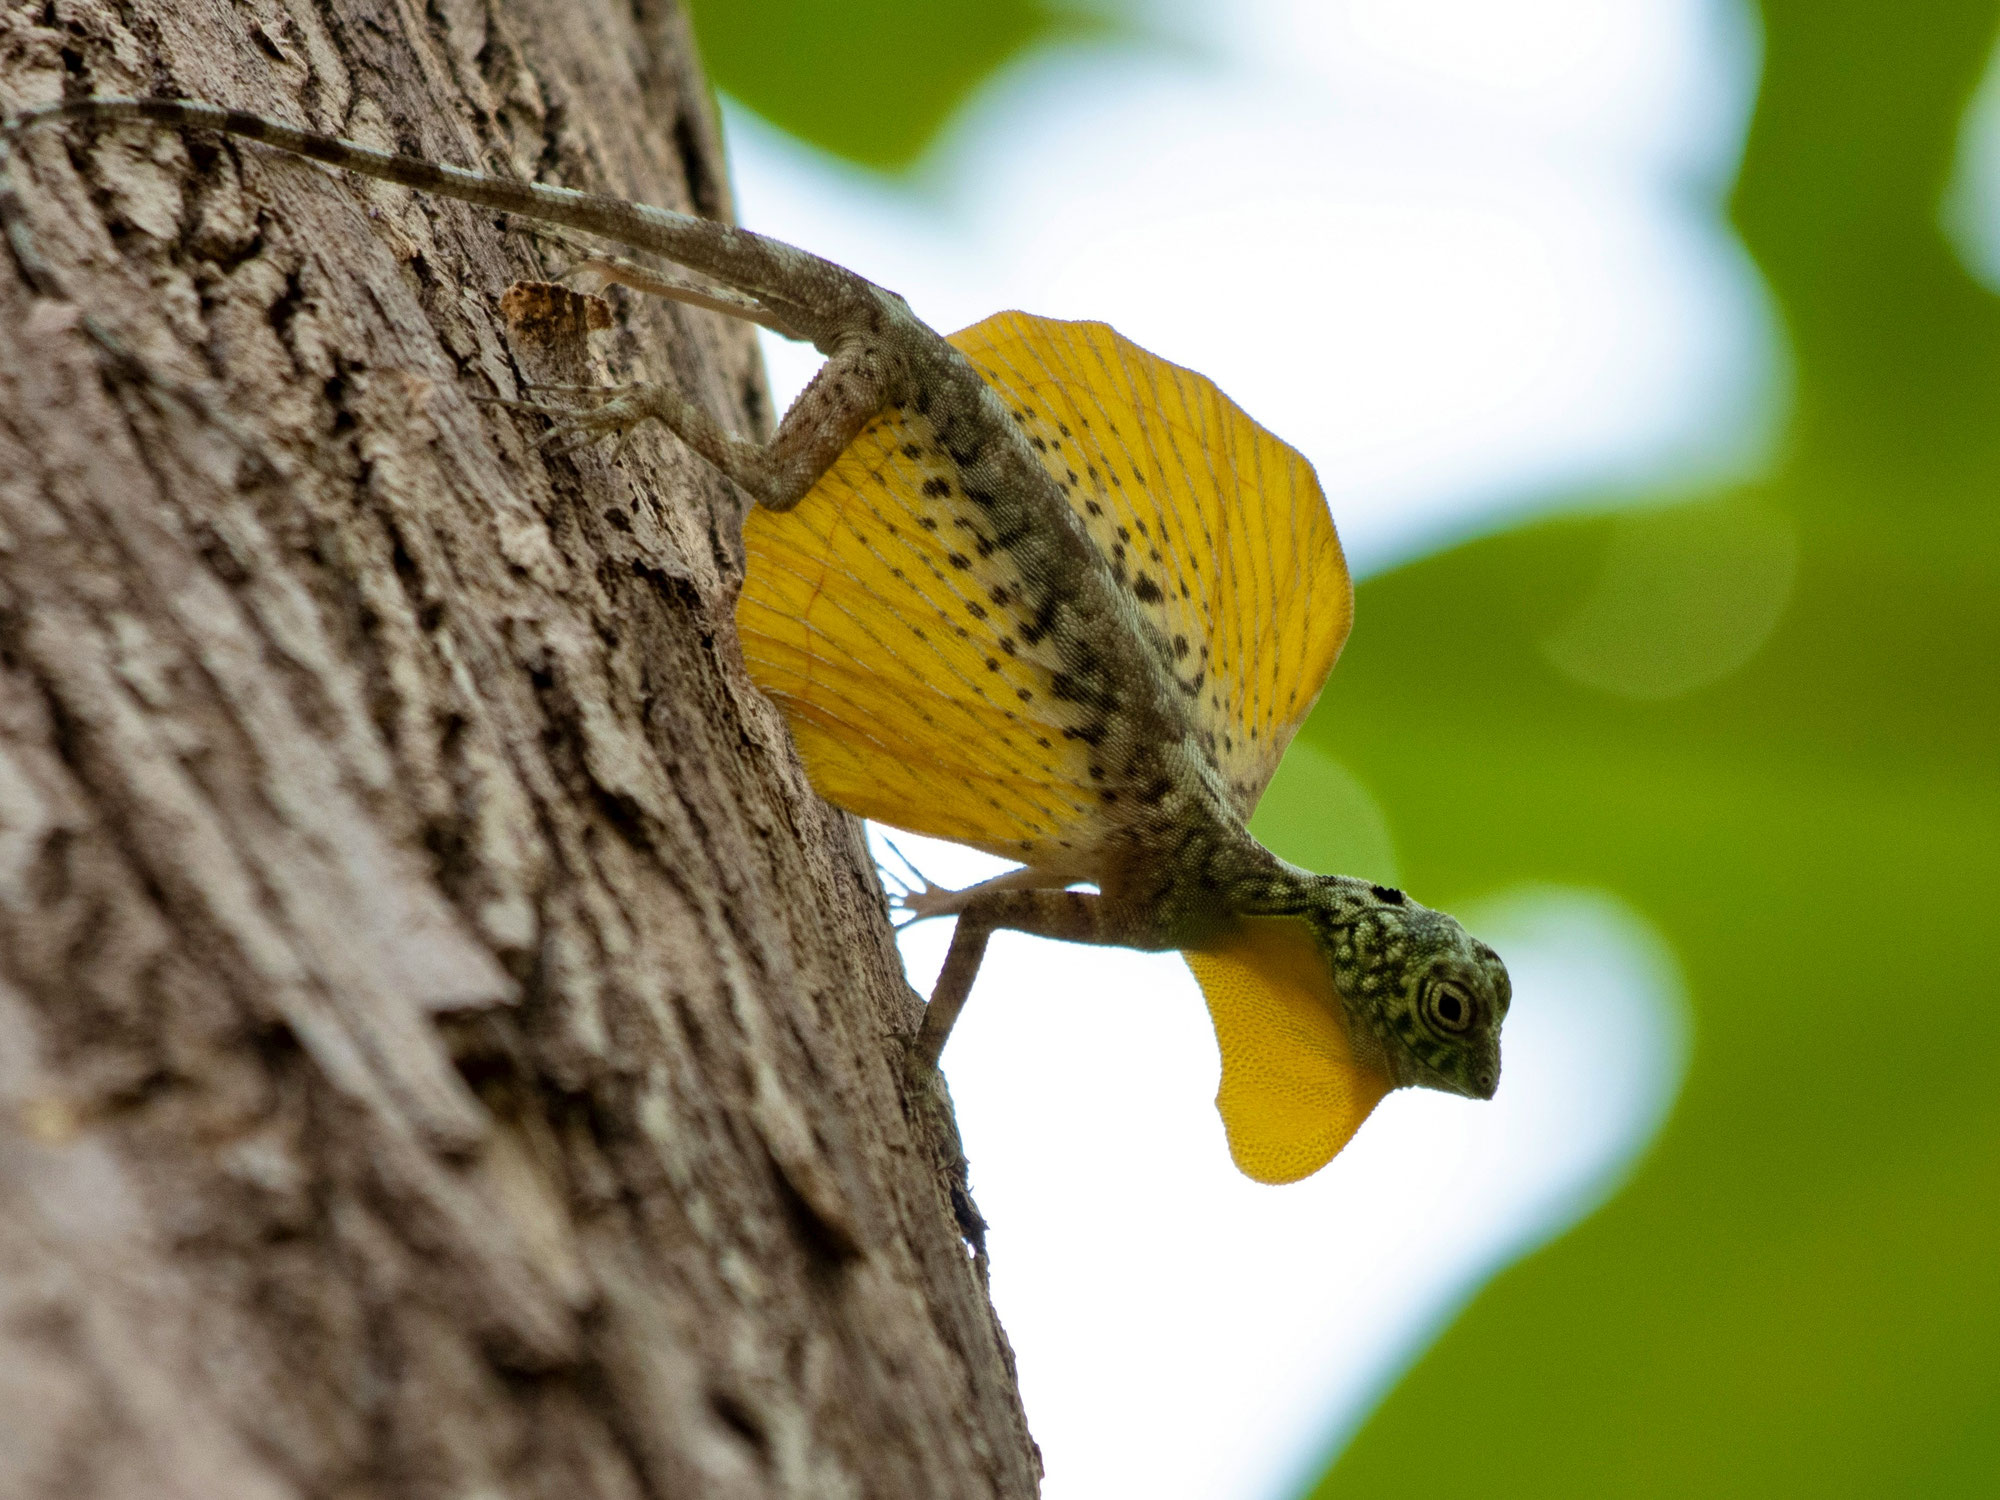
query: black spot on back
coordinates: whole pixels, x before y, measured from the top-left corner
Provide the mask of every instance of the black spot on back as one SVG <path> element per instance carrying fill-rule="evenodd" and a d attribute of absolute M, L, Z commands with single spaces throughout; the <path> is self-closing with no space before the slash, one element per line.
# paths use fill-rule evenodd
<path fill-rule="evenodd" d="M 1045 597 L 1040 604 L 1032 621 L 1022 627 L 1021 636 L 1031 645 L 1039 643 L 1053 628 L 1058 602 L 1052 597 Z"/>

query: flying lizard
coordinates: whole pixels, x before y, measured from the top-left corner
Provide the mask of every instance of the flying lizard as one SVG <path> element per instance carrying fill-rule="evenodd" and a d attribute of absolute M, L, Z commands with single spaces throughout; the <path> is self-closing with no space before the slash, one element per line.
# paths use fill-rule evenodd
<path fill-rule="evenodd" d="M 1103 325 L 1001 313 L 946 338 L 924 324 L 902 298 L 835 264 L 764 236 L 679 212 L 466 171 L 187 101 L 89 98 L 26 111 L 0 125 L 0 161 L 36 125 L 136 121 L 235 135 L 343 169 L 594 235 L 674 263 L 699 283 L 610 259 L 589 262 L 602 278 L 748 320 L 816 347 L 827 361 L 764 445 L 738 438 L 671 386 L 609 388 L 560 415 L 557 446 L 619 439 L 654 418 L 753 498 L 737 624 L 750 675 L 783 711 L 815 789 L 848 811 L 1010 858 L 1019 868 L 967 890 L 917 890 L 904 899 L 914 915 L 956 917 L 953 943 L 909 1052 L 920 1071 L 936 1066 L 995 930 L 1184 954 L 1205 995 L 1223 1058 L 1218 1102 L 1236 1165 L 1261 1182 L 1293 1182 L 1326 1164 L 1391 1088 L 1418 1085 L 1483 1099 L 1495 1092 L 1510 980 L 1494 950 L 1397 889 L 1289 865 L 1251 837 L 1246 820 L 1339 655 L 1351 622 L 1353 590 L 1326 502 L 1310 465 L 1198 375 L 1142 350 Z M 0 219 L 24 267 L 35 261 L 12 174 L 0 183 Z"/>

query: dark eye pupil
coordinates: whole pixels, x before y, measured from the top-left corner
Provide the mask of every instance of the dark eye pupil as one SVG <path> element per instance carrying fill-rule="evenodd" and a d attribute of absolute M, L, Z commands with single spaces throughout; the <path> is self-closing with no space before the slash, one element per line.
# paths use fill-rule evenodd
<path fill-rule="evenodd" d="M 1463 1019 L 1463 1005 L 1456 995 L 1446 994 L 1437 1000 L 1436 1009 L 1441 1019 L 1449 1024 L 1456 1025 Z"/>

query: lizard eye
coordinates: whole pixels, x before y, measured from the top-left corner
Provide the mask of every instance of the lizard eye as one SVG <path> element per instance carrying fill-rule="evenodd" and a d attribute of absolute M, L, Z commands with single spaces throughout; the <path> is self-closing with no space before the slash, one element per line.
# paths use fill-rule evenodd
<path fill-rule="evenodd" d="M 1425 1017 L 1439 1030 L 1453 1034 L 1461 1034 L 1470 1028 L 1474 1015 L 1474 1008 L 1469 998 L 1455 986 L 1448 984 L 1438 984 L 1429 988 L 1424 999 Z"/>

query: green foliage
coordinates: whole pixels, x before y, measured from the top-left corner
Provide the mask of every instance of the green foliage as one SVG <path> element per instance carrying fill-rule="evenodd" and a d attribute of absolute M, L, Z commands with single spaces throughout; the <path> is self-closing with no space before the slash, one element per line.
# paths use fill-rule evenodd
<path fill-rule="evenodd" d="M 1786 315 L 1796 362 L 1796 404 L 1779 469 L 1750 489 L 1652 513 L 1542 523 L 1456 549 L 1362 585 L 1354 640 L 1274 795 L 1302 863 L 1400 873 L 1421 900 L 1451 908 L 1529 881 L 1607 887 L 1646 913 L 1675 946 L 1696 1009 L 1695 1053 L 1683 1096 L 1658 1146 L 1620 1196 L 1577 1230 L 1494 1281 L 1389 1397 L 1314 1493 L 1325 1496 L 1949 1496 L 2000 1492 L 2000 1084 L 1996 1084 L 2000 886 L 2000 307 L 1954 263 L 1936 226 L 1961 110 L 1994 40 L 1993 0 L 1765 0 L 1766 70 L 1734 215 Z M 700 36 L 718 82 L 775 122 L 856 161 L 906 164 L 977 81 L 1057 24 L 1038 0 L 957 6 L 911 0 L 697 0 Z"/>
<path fill-rule="evenodd" d="M 2000 860 L 2000 310 L 1952 262 L 1935 225 L 1962 105 L 1987 58 L 1996 16 L 1989 0 L 1887 7 L 1850 0 L 1769 0 L 1766 75 L 1734 212 L 1787 317 L 1798 366 L 1798 405 L 1780 470 L 1754 488 L 1677 514 L 1544 523 L 1424 561 L 1362 586 L 1354 640 L 1308 732 L 1381 797 L 1413 890 L 1446 907 L 1524 879 L 1607 886 L 1647 913 L 1677 948 L 1696 1012 L 1695 1053 L 1684 1095 L 1658 1147 L 1623 1193 L 1584 1226 L 1492 1284 L 1389 1397 L 1314 1493 L 1321 1496 L 1988 1495 L 2000 1492 L 2000 1086 L 1995 1077 Z M 1748 663 L 1708 684 L 1700 665 Z"/>
<path fill-rule="evenodd" d="M 971 91 L 1006 62 L 1040 41 L 1084 28 L 1044 0 L 721 0 L 692 0 L 691 9 L 704 61 L 715 83 L 774 124 L 833 153 L 867 166 L 895 169 L 910 165 Z"/>

